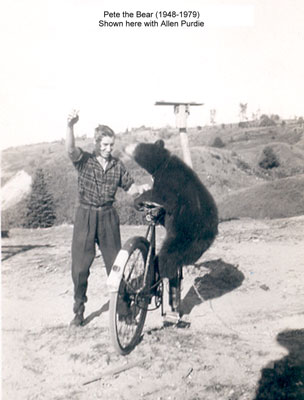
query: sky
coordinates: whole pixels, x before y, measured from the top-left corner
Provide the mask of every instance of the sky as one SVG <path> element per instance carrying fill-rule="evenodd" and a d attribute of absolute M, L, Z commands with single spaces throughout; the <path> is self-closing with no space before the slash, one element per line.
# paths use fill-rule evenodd
<path fill-rule="evenodd" d="M 192 107 L 188 119 L 188 127 L 210 124 L 210 110 L 216 109 L 216 123 L 239 122 L 240 103 L 247 103 L 248 118 L 254 113 L 277 114 L 283 118 L 291 118 L 304 115 L 304 30 L 303 26 L 304 0 L 223 0 L 219 1 L 189 0 L 118 1 L 86 0 L 4 0 L 0 7 L 0 39 L 2 58 L 0 69 L 0 107 L 1 149 L 13 146 L 59 140 L 65 137 L 67 114 L 73 109 L 79 110 L 80 119 L 75 128 L 75 134 L 92 136 L 96 125 L 105 124 L 120 132 L 143 125 L 150 127 L 176 126 L 173 107 L 153 105 L 158 100 L 205 103 L 200 107 Z M 176 22 L 178 26 L 164 27 L 144 27 L 143 23 L 150 20 Z M 123 17 L 123 11 L 151 13 L 153 17 Z M 180 27 L 181 19 L 203 22 L 204 26 Z M 109 22 L 122 22 L 122 27 L 99 27 L 99 20 Z M 180 11 L 195 11 L 200 16 L 184 18 L 179 15 Z M 179 16 L 161 16 L 160 11 L 175 11 Z M 142 22 L 142 27 L 126 27 L 126 22 Z"/>

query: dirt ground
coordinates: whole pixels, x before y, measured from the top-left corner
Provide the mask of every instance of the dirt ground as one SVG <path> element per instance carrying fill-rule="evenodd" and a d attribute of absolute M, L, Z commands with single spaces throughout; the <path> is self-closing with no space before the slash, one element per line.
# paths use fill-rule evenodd
<path fill-rule="evenodd" d="M 304 271 L 304 216 L 294 218 L 275 220 L 238 220 L 221 223 L 218 236 L 214 244 L 196 265 L 184 269 L 182 307 L 187 328 L 163 327 L 160 310 L 148 314 L 141 342 L 130 355 L 123 357 L 115 353 L 109 337 L 108 296 L 105 271 L 101 257 L 96 258 L 91 270 L 86 311 L 86 326 L 79 328 L 70 328 L 69 323 L 72 318 L 73 295 L 70 272 L 70 250 L 72 227 L 66 225 L 48 229 L 34 230 L 10 230 L 10 237 L 2 241 L 2 400 L 38 400 L 149 399 L 219 400 L 276 399 L 304 399 L 304 295 L 303 291 Z M 122 227 L 123 241 L 135 234 L 142 234 L 143 227 Z M 159 239 L 165 234 L 159 227 Z"/>

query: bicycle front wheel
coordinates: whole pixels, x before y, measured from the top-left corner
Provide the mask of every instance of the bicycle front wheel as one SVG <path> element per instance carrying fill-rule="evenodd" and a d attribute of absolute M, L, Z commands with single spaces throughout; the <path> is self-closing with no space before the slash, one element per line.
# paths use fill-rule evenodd
<path fill-rule="evenodd" d="M 131 352 L 138 343 L 140 339 L 144 324 L 150 299 L 150 290 L 151 281 L 150 272 L 148 268 L 146 279 L 144 283 L 145 269 L 149 244 L 145 238 L 141 237 L 135 237 L 128 240 L 121 250 L 125 256 L 127 254 L 123 273 L 118 290 L 110 294 L 110 334 L 114 347 L 119 354 L 125 355 Z"/>

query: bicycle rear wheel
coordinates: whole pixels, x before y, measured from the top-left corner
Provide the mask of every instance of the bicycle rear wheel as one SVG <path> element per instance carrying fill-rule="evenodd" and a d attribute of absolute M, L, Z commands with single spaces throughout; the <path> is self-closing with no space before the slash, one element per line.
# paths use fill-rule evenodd
<path fill-rule="evenodd" d="M 149 244 L 145 238 L 141 237 L 135 237 L 128 240 L 121 250 L 128 253 L 127 259 L 123 267 L 124 269 L 118 290 L 110 294 L 110 334 L 114 347 L 119 354 L 125 355 L 131 352 L 140 340 L 145 320 L 150 299 L 151 273 L 149 268 L 145 285 L 144 284 L 145 265 L 147 258 Z M 143 290 L 138 290 L 143 287 Z"/>

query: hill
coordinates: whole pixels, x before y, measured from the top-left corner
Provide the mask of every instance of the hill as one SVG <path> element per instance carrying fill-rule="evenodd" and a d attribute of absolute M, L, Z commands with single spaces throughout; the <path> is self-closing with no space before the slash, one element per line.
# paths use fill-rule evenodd
<path fill-rule="evenodd" d="M 304 127 L 296 121 L 288 121 L 270 127 L 251 125 L 240 127 L 236 124 L 192 128 L 188 130 L 189 142 L 193 163 L 193 168 L 213 195 L 224 218 L 237 218 L 241 216 L 250 216 L 254 218 L 272 218 L 273 212 L 266 201 L 264 208 L 263 196 L 257 197 L 256 193 L 262 193 L 271 193 L 282 217 L 304 214 L 304 205 L 296 195 L 293 201 L 287 201 L 297 186 L 301 187 L 304 171 L 304 148 L 303 143 Z M 48 185 L 57 205 L 57 224 L 73 222 L 74 211 L 77 199 L 77 175 L 65 151 L 64 140 L 51 143 L 43 143 L 10 148 L 2 151 L 2 187 L 19 172 L 23 171 L 32 177 L 38 167 L 43 168 L 47 177 Z M 149 175 L 138 167 L 136 163 L 126 157 L 123 150 L 127 144 L 136 141 L 153 141 L 162 138 L 171 152 L 182 157 L 178 130 L 169 127 L 158 129 L 142 127 L 117 135 L 115 154 L 121 158 L 134 177 L 137 184 L 151 183 Z M 116 206 L 120 214 L 122 224 L 134 224 L 142 222 L 141 216 L 132 208 L 132 199 L 122 191 L 118 191 Z M 22 226 L 25 203 L 24 198 L 17 204 L 2 212 L 2 222 L 8 227 Z M 279 167 L 265 170 L 258 166 L 265 146 L 270 146 L 279 160 Z M 92 140 L 83 136 L 76 138 L 77 145 L 88 150 L 92 150 Z M 235 207 L 235 199 L 243 197 L 242 207 Z M 299 180 L 281 181 L 281 178 L 299 177 Z M 215 140 L 220 138 L 221 146 Z M 294 189 L 290 190 L 290 184 Z M 277 186 L 273 183 L 278 181 Z"/>
<path fill-rule="evenodd" d="M 220 216 L 221 220 L 226 220 L 245 217 L 258 218 L 258 219 L 269 218 L 280 218 L 291 217 L 299 215 L 303 215 L 304 207 L 304 174 L 299 176 L 284 178 L 269 182 L 256 185 L 252 187 L 234 192 L 225 198 L 218 204 L 220 212 Z"/>

